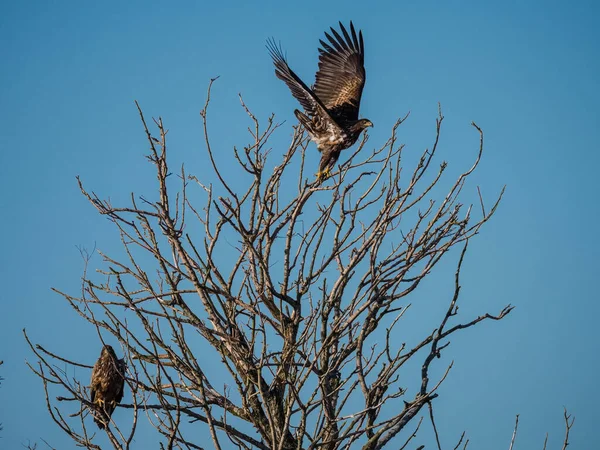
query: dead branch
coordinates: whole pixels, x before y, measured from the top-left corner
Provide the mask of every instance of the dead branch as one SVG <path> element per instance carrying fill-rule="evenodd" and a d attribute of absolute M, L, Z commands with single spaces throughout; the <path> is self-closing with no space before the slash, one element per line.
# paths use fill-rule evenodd
<path fill-rule="evenodd" d="M 136 103 L 148 147 L 147 161 L 155 167 L 157 192 L 131 196 L 130 205 L 114 205 L 88 189 L 78 177 L 79 189 L 95 209 L 111 221 L 121 238 L 122 255 L 82 251 L 84 268 L 80 293 L 72 294 L 55 289 L 82 319 L 95 328 L 99 339 L 91 354 L 107 341 L 118 343 L 127 366 L 125 397 L 104 431 L 114 449 L 130 449 L 142 413 L 153 426 L 163 448 L 199 448 L 198 427 L 208 432 L 214 448 L 307 449 L 339 449 L 346 448 L 381 449 L 394 439 L 406 447 L 419 432 L 422 415 L 416 427 L 409 426 L 427 405 L 438 448 L 442 448 L 432 409 L 453 364 L 448 364 L 442 376 L 431 380 L 431 368 L 450 344 L 449 338 L 488 319 L 501 320 L 514 309 L 509 304 L 496 315 L 485 313 L 472 320 L 459 320 L 460 271 L 470 241 L 497 210 L 504 188 L 486 212 L 479 189 L 480 216 L 459 200 L 469 178 L 479 165 L 484 148 L 483 131 L 473 123 L 479 138 L 474 150 L 474 163 L 450 184 L 446 195 L 437 200 L 432 194 L 445 183 L 446 162 L 437 163 L 443 119 L 440 108 L 431 149 L 425 149 L 415 167 L 403 166 L 404 145 L 398 142 L 398 131 L 409 115 L 395 122 L 389 139 L 380 146 L 369 150 L 367 134 L 324 184 L 304 176 L 317 155 L 297 126 L 285 151 L 273 144 L 279 124 L 269 116 L 264 127 L 240 96 L 241 107 L 249 118 L 249 143 L 233 150 L 232 161 L 239 170 L 218 166 L 208 120 L 213 78 L 201 116 L 204 143 L 215 183 L 169 167 L 167 130 L 161 118 L 147 121 L 140 105 Z M 95 360 L 75 361 L 34 343 L 24 335 L 38 362 L 29 366 L 43 382 L 48 410 L 54 422 L 82 448 L 100 448 L 87 413 L 93 408 L 86 380 L 70 374 L 69 366 L 89 371 Z M 413 293 L 442 259 L 458 256 L 453 293 L 435 328 L 423 330 L 413 347 L 406 347 L 400 324 L 407 317 Z M 102 260 L 96 273 L 87 271 L 95 253 Z M 418 374 L 407 370 L 407 361 L 420 361 Z M 456 447 L 468 443 L 463 434 Z"/>

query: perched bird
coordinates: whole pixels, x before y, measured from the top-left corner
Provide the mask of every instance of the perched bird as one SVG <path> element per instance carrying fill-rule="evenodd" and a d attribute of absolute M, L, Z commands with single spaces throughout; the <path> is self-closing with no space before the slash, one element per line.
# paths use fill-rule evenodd
<path fill-rule="evenodd" d="M 266 43 L 274 63 L 276 76 L 286 83 L 294 96 L 301 104 L 305 113 L 295 109 L 295 115 L 304 127 L 322 155 L 317 176 L 320 180 L 326 179 L 340 156 L 341 151 L 350 147 L 355 143 L 364 129 L 373 125 L 370 120 L 358 118 L 361 97 L 366 78 L 364 66 L 364 44 L 361 30 L 357 34 L 351 21 L 349 34 L 340 21 L 341 34 L 332 27 L 331 34 L 324 32 L 328 42 L 320 40 L 319 57 L 319 69 L 316 74 L 316 82 L 311 90 L 290 68 L 280 46 L 276 45 L 272 39 Z"/>
<path fill-rule="evenodd" d="M 118 359 L 113 349 L 110 345 L 105 345 L 98 360 L 94 366 L 92 372 L 90 388 L 91 394 L 91 401 L 96 408 L 93 412 L 94 420 L 100 429 L 104 429 L 109 422 L 110 418 L 116 407 L 123 397 L 123 393 L 125 377 L 125 361 Z"/>

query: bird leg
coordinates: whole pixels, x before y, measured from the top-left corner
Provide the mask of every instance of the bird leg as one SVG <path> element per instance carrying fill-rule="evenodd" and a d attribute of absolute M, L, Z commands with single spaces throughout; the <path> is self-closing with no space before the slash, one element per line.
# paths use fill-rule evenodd
<path fill-rule="evenodd" d="M 324 169 L 325 170 L 320 171 L 316 174 L 317 178 L 319 181 L 323 181 L 330 177 L 330 168 L 329 166 Z"/>

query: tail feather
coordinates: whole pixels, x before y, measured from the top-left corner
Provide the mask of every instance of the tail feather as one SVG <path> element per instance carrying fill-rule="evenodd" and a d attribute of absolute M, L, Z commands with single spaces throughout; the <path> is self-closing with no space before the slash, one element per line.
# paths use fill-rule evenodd
<path fill-rule="evenodd" d="M 98 401 L 94 403 L 96 407 L 92 412 L 93 418 L 99 429 L 105 429 L 108 423 L 110 423 L 110 418 L 116 407 L 116 402 L 112 401 L 113 402 L 106 403 L 103 401 Z"/>
<path fill-rule="evenodd" d="M 309 117 L 297 109 L 293 112 L 302 125 L 310 132 L 312 132 L 312 122 Z"/>
<path fill-rule="evenodd" d="M 315 133 L 314 124 L 311 118 L 310 118 L 306 115 L 297 109 L 294 112 L 294 113 L 299 121 L 304 127 L 312 138 L 314 137 Z M 319 151 L 321 151 L 320 148 Z"/>

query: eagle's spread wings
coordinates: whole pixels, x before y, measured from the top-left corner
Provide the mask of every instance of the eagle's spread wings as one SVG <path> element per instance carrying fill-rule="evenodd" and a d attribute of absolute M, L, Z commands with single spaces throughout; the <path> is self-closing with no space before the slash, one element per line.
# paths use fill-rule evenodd
<path fill-rule="evenodd" d="M 320 116 L 327 119 L 331 119 L 325 106 L 322 102 L 313 92 L 290 68 L 280 47 L 272 39 L 267 41 L 267 47 L 273 60 L 276 70 L 276 76 L 287 84 L 293 95 L 300 103 L 306 112 L 311 116 Z"/>
<path fill-rule="evenodd" d="M 319 66 L 314 87 L 310 88 L 291 70 L 281 50 L 272 39 L 268 41 L 267 45 L 275 66 L 276 75 L 287 84 L 293 95 L 300 102 L 306 113 L 295 110 L 294 113 L 322 154 L 317 177 L 322 180 L 328 177 L 330 171 L 338 159 L 341 151 L 353 145 L 364 130 L 374 124 L 367 119 L 358 119 L 361 95 L 366 79 L 364 65 L 364 44 L 361 30 L 357 35 L 354 25 L 350 21 L 350 34 L 340 22 L 341 33 L 331 28 L 332 35 L 325 33 L 329 43 L 320 40 L 322 46 L 319 50 Z"/>
<path fill-rule="evenodd" d="M 327 109 L 333 118 L 341 125 L 357 120 L 358 116 L 361 97 L 366 78 L 364 63 L 364 45 L 361 31 L 357 34 L 351 21 L 349 34 L 340 21 L 341 36 L 335 29 L 331 28 L 333 36 L 326 32 L 325 34 L 330 43 L 319 40 L 323 48 L 319 48 L 319 69 L 316 76 L 314 92 Z"/>
<path fill-rule="evenodd" d="M 91 401 L 96 408 L 93 412 L 94 420 L 99 428 L 103 429 L 107 425 L 114 410 L 123 397 L 125 370 L 125 363 L 118 359 L 112 347 L 106 344 L 102 350 L 100 357 L 94 366 L 92 372 L 90 387 Z"/>

